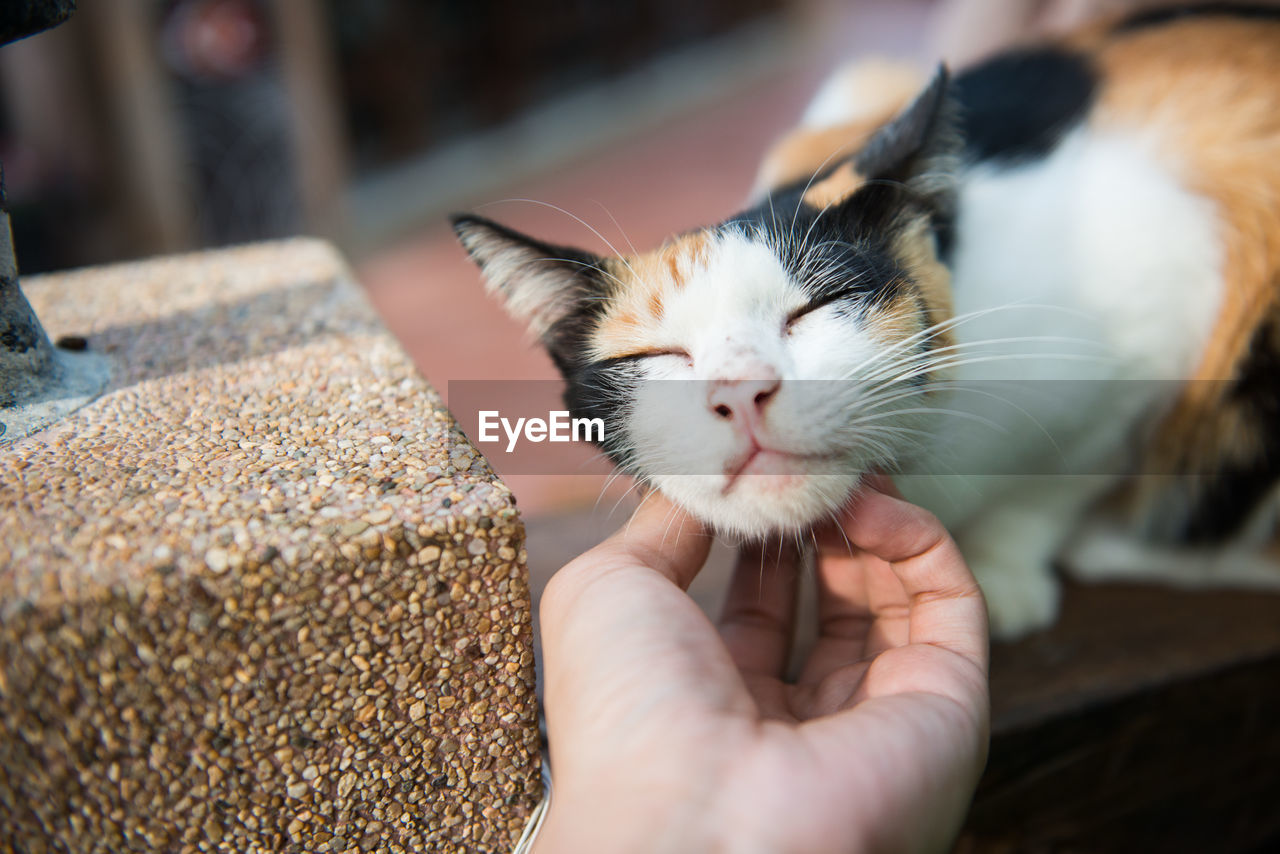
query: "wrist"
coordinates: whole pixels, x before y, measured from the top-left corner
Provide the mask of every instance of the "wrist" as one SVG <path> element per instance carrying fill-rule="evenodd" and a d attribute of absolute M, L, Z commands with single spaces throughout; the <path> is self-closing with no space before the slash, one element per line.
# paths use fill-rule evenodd
<path fill-rule="evenodd" d="M 723 829 L 714 827 L 699 804 L 684 791 L 646 791 L 630 788 L 618 790 L 606 785 L 589 786 L 586 791 L 568 791 L 557 785 L 547 816 L 532 848 L 533 854 L 562 854 L 581 851 L 640 852 L 647 854 L 686 854 L 690 851 L 719 851 Z"/>

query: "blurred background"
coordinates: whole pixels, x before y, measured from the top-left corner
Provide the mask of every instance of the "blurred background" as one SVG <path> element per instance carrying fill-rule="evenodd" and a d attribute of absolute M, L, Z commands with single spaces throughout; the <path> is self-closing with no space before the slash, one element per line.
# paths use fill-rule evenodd
<path fill-rule="evenodd" d="M 69 23 L 0 50 L 0 148 L 18 259 L 24 274 L 302 234 L 324 235 L 344 251 L 367 294 L 423 372 L 444 395 L 454 380 L 557 378 L 549 360 L 486 295 L 445 222 L 448 212 L 470 208 L 551 241 L 598 250 L 653 247 L 670 234 L 723 219 L 743 203 L 763 151 L 794 122 L 827 72 L 852 56 L 883 55 L 914 59 L 926 69 L 941 56 L 958 66 L 1026 33 L 1054 29 L 1133 0 L 416 0 L 81 0 Z M 606 489 L 603 476 L 507 476 L 526 516 L 535 582 L 619 524 L 628 505 L 613 509 L 628 483 Z M 702 574 L 710 591 L 719 584 L 714 573 Z"/>
<path fill-rule="evenodd" d="M 300 233 L 322 233 L 363 259 L 434 223 L 450 207 L 485 201 L 525 179 L 645 137 L 702 109 L 743 94 L 760 106 L 750 137 L 727 137 L 748 170 L 763 140 L 786 124 L 771 87 L 804 64 L 817 67 L 821 48 L 834 42 L 829 24 L 843 13 L 856 30 L 859 17 L 895 18 L 907 37 L 926 2 L 857 2 L 844 5 L 818 0 L 546 0 L 532 3 L 503 0 L 84 0 L 68 24 L 0 52 L 0 143 L 24 268 L 28 273 Z M 715 159 L 686 161 L 719 171 L 738 164 Z M 850 43 L 889 47 L 865 36 Z"/>
<path fill-rule="evenodd" d="M 451 210 L 474 210 L 551 241 L 597 250 L 651 248 L 673 233 L 720 220 L 743 203 L 762 153 L 798 116 L 826 73 L 850 57 L 885 55 L 916 60 L 926 69 L 941 56 L 957 66 L 1028 33 L 1062 28 L 1100 11 L 1143 5 L 1139 0 L 310 0 L 79 0 L 79 10 L 63 26 L 0 49 L 0 150 L 19 263 L 25 274 L 302 234 L 322 235 L 342 249 L 374 304 L 425 375 L 446 395 L 450 380 L 556 378 L 549 360 L 484 294 L 477 272 L 458 248 L 445 220 Z M 553 514 L 592 504 L 602 493 L 600 476 L 508 477 L 527 514 Z"/>
<path fill-rule="evenodd" d="M 1015 40 L 1071 27 L 1090 16 L 1174 0 L 79 0 L 79 11 L 58 28 L 0 49 L 0 154 L 23 275 L 297 235 L 318 235 L 335 242 L 378 311 L 426 377 L 447 397 L 450 381 L 558 378 L 547 356 L 485 294 L 477 271 L 457 245 L 445 219 L 450 212 L 471 209 L 547 240 L 599 251 L 649 249 L 674 233 L 723 219 L 744 202 L 763 151 L 795 122 L 824 76 L 849 58 L 877 55 L 959 67 Z M 997 658 L 995 695 L 1029 716 L 1017 719 L 983 819 L 998 829 L 1028 826 L 1071 838 L 1076 814 L 1090 814 L 1081 830 L 1118 828 L 1132 813 L 1162 828 L 1172 815 L 1220 815 L 1231 798 L 1275 774 L 1259 726 L 1266 704 L 1244 682 L 1272 665 L 1258 620 L 1225 593 L 1215 605 L 1183 604 L 1131 589 L 1068 607 L 1067 630 L 1021 658 Z M 523 512 L 534 597 L 555 570 L 621 525 L 635 498 L 601 474 L 505 475 Z M 689 592 L 710 612 L 726 588 L 732 554 L 720 546 Z M 1248 835 L 1274 803 L 1248 800 L 1222 832 Z M 1154 690 L 1184 656 L 1200 681 Z M 1059 696 L 1075 710 L 1059 730 L 1030 728 L 1039 716 L 1060 714 Z M 1192 784 L 1179 769 L 1218 753 L 1223 762 Z M 1215 736 L 1215 725 L 1238 705 L 1250 724 Z M 1092 705 L 1130 682 L 1141 689 L 1131 702 Z M 1081 733 L 1121 733 L 1081 746 Z M 1164 725 L 1164 701 L 1182 710 Z"/>

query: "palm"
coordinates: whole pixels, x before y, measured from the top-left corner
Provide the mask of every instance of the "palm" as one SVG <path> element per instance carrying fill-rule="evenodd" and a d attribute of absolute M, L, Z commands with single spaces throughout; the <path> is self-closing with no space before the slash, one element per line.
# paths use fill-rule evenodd
<path fill-rule="evenodd" d="M 557 779 L 601 779 L 610 767 L 644 768 L 649 787 L 675 789 L 760 839 L 772 833 L 778 816 L 788 816 L 786 837 L 762 845 L 763 850 L 840 850 L 856 830 L 872 828 L 910 848 L 902 833 L 920 833 L 912 816 L 921 799 L 949 789 L 962 793 L 939 826 L 952 830 L 980 766 L 985 742 L 985 641 L 982 602 L 962 563 L 956 588 L 954 546 L 937 527 L 911 542 L 886 542 L 877 529 L 894 529 L 893 513 L 921 512 L 888 498 L 845 526 L 857 549 L 834 529 L 819 543 L 819 635 L 793 682 L 786 679 L 796 592 L 797 559 L 762 568 L 760 553 L 742 554 L 718 626 L 712 625 L 683 591 L 705 559 L 710 539 L 686 531 L 669 543 L 664 517 L 632 520 L 632 536 L 606 544 L 563 570 L 545 597 L 548 720 Z M 553 666 L 554 648 L 566 644 L 574 649 L 575 667 L 562 671 Z M 651 524 L 662 536 L 648 542 L 638 524 Z"/>

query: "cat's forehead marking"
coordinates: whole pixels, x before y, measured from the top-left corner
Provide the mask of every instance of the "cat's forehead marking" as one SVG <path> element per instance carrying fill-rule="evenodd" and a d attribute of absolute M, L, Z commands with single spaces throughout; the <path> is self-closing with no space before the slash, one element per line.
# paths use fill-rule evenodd
<path fill-rule="evenodd" d="M 661 320 L 664 310 L 664 303 L 661 292 L 654 290 L 649 297 L 648 310 L 650 315 L 657 320 Z"/>
<path fill-rule="evenodd" d="M 795 284 L 768 247 L 736 231 L 705 230 L 680 237 L 650 253 L 608 262 L 608 272 L 615 283 L 604 312 L 591 335 L 588 352 L 593 359 L 606 360 L 669 347 L 689 346 L 690 330 L 719 322 L 728 323 L 747 318 L 772 318 L 796 309 L 813 297 Z M 893 345 L 950 315 L 949 273 L 936 259 L 927 218 L 922 217 L 903 226 L 890 244 L 893 257 L 905 277 L 885 292 L 898 294 L 876 303 L 864 318 L 869 336 L 885 345 Z M 951 343 L 944 331 L 934 343 Z"/>
<path fill-rule="evenodd" d="M 705 230 L 682 235 L 651 252 L 625 259 L 611 259 L 606 266 L 614 284 L 609 303 L 592 336 L 591 347 L 593 357 L 599 359 L 617 358 L 652 346 L 670 296 L 684 289 L 692 276 L 706 267 L 712 250 L 713 236 Z"/>

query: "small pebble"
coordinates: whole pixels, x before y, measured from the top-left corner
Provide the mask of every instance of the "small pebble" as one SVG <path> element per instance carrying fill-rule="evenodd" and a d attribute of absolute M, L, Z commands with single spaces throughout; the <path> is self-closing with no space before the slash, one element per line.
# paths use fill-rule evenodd
<path fill-rule="evenodd" d="M 359 535 L 369 528 L 370 522 L 361 519 L 352 520 L 342 525 L 339 529 L 339 533 L 344 537 L 350 538 Z"/>
<path fill-rule="evenodd" d="M 226 571 L 229 565 L 229 560 L 227 552 L 221 548 L 212 548 L 205 552 L 205 562 L 209 569 L 217 575 Z"/>

